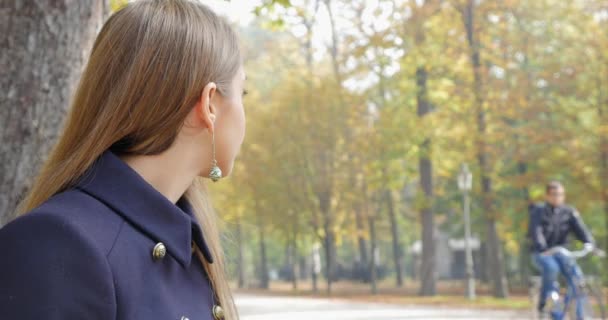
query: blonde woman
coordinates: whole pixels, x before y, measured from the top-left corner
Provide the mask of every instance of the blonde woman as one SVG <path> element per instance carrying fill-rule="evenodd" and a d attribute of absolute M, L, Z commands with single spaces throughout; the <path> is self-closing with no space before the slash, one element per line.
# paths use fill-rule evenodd
<path fill-rule="evenodd" d="M 91 320 L 183 320 L 238 319 L 225 274 L 216 220 L 203 188 L 205 178 L 218 179 L 230 173 L 234 159 L 244 138 L 245 122 L 242 102 L 244 75 L 237 38 L 230 26 L 204 5 L 188 0 L 140 0 L 130 4 L 110 17 L 99 34 L 75 95 L 64 131 L 19 209 L 20 216 L 0 230 L 0 242 L 4 247 L 0 262 L 0 319 Z"/>

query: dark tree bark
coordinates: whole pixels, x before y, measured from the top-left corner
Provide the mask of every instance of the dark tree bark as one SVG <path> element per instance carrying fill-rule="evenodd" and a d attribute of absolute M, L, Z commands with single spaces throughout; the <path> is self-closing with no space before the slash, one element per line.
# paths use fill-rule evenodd
<path fill-rule="evenodd" d="M 333 229 L 333 219 L 331 209 L 331 194 L 329 185 L 326 181 L 322 181 L 318 191 L 315 192 L 319 203 L 319 209 L 322 221 L 324 234 L 322 238 L 325 258 L 325 271 L 327 286 L 327 294 L 330 295 L 334 278 L 336 259 L 336 254 L 335 233 Z M 328 167 L 322 165 L 323 173 L 328 172 Z M 321 177 L 328 177 L 328 175 L 322 174 Z M 318 162 L 321 164 L 327 163 L 323 161 Z"/>
<path fill-rule="evenodd" d="M 236 236 L 238 249 L 237 258 L 238 288 L 245 288 L 245 264 L 243 252 L 243 237 L 241 221 L 240 217 L 238 217 L 236 223 Z"/>
<path fill-rule="evenodd" d="M 269 277 L 268 270 L 266 249 L 265 232 L 265 223 L 261 209 L 256 201 L 255 205 L 257 217 L 257 224 L 259 240 L 260 260 L 259 274 L 260 288 L 265 289 L 269 289 Z"/>
<path fill-rule="evenodd" d="M 259 234 L 260 264 L 260 288 L 267 289 L 269 288 L 269 280 L 267 262 L 266 248 L 265 235 L 263 228 L 259 227 L 258 230 Z"/>
<path fill-rule="evenodd" d="M 420 185 L 423 192 L 424 200 L 424 204 L 420 211 L 422 226 L 422 258 L 420 272 L 421 285 L 419 290 L 419 294 L 425 296 L 432 296 L 436 294 L 436 283 L 437 279 L 436 264 L 435 241 L 435 229 L 434 216 L 432 210 L 433 188 L 432 169 L 433 169 L 430 157 L 431 147 L 431 142 L 430 138 L 426 138 L 420 146 L 419 165 Z M 427 78 L 427 72 L 425 67 L 418 67 L 416 71 L 417 95 L 417 114 L 421 119 L 431 112 L 431 106 L 428 99 Z"/>
<path fill-rule="evenodd" d="M 530 239 L 525 235 L 520 241 L 520 254 L 519 258 L 520 272 L 520 277 L 521 285 L 525 287 L 529 283 L 531 260 L 529 251 Z M 517 16 L 518 25 L 523 35 L 523 51 L 524 55 L 523 68 L 525 70 L 526 80 L 526 88 L 533 88 L 533 75 L 530 69 L 529 53 L 528 51 L 530 40 L 524 26 Z M 525 154 L 525 147 L 527 144 L 517 131 L 514 139 L 517 143 L 519 157 L 517 165 L 517 169 L 520 176 L 525 176 L 528 172 L 528 163 Z M 521 189 L 523 201 L 528 206 L 523 210 L 527 210 L 532 203 L 529 187 L 525 186 Z M 529 89 L 527 89 L 525 95 L 524 104 L 521 108 L 529 108 L 532 100 L 531 93 L 533 92 Z M 507 61 L 507 53 L 509 49 L 505 46 L 504 60 Z"/>
<path fill-rule="evenodd" d="M 285 255 L 285 265 L 288 271 L 288 277 L 292 284 L 292 289 L 296 290 L 298 286 L 298 259 L 297 240 L 298 228 L 297 220 L 293 214 L 289 216 L 293 218 L 292 223 L 286 244 Z"/>
<path fill-rule="evenodd" d="M 318 201 L 324 233 L 322 237 L 326 263 L 327 295 L 331 294 L 332 283 L 334 276 L 334 267 L 336 259 L 335 236 L 333 229 L 333 219 L 331 209 L 331 202 L 333 186 L 332 179 L 330 175 L 333 171 L 333 156 L 334 146 L 324 146 L 317 156 L 316 167 L 318 171 L 316 178 L 312 181 L 313 191 Z M 308 100 L 311 104 L 313 100 L 313 84 L 314 80 L 312 39 L 314 22 L 319 8 L 320 0 L 315 0 L 313 14 L 309 17 L 304 17 L 303 23 L 307 31 L 303 46 L 305 50 L 305 56 L 308 72 Z M 317 276 L 313 273 L 312 281 L 313 283 L 313 290 L 317 292 Z M 315 228 L 319 224 L 315 222 Z M 337 57 L 332 55 L 334 59 Z"/>
<path fill-rule="evenodd" d="M 399 287 L 403 286 L 403 278 L 402 255 L 399 234 L 398 226 L 394 204 L 393 196 L 390 190 L 386 189 L 385 192 L 386 203 L 387 207 L 387 211 L 391 228 L 392 240 L 393 260 L 394 260 L 396 275 L 396 286 Z"/>
<path fill-rule="evenodd" d="M 390 189 L 386 188 L 384 191 L 384 200 L 386 201 L 387 213 L 391 230 L 393 258 L 395 266 L 396 278 L 396 286 L 400 288 L 403 284 L 403 272 L 401 254 L 401 250 L 398 226 L 393 197 Z M 378 70 L 377 75 L 379 79 L 378 88 L 380 106 L 383 108 L 387 106 L 387 98 L 385 83 L 385 74 L 384 76 L 385 65 L 381 61 L 378 65 Z M 388 175 L 385 166 L 382 172 L 386 182 L 388 180 Z M 379 50 L 375 50 L 375 54 L 379 57 L 383 55 Z"/>
<path fill-rule="evenodd" d="M 331 41 L 331 45 L 329 49 L 331 57 L 333 70 L 336 80 L 341 87 L 342 82 L 342 78 L 339 66 L 338 57 L 338 41 L 335 23 L 335 19 L 332 8 L 331 0 L 324 0 L 324 3 L 328 11 L 329 18 L 330 22 L 332 40 Z"/>
<path fill-rule="evenodd" d="M 321 197 L 322 201 L 320 201 L 321 205 L 321 209 L 323 216 L 324 221 L 323 224 L 324 234 L 325 232 L 324 241 L 325 259 L 326 267 L 327 294 L 330 295 L 331 294 L 332 284 L 334 280 L 334 273 L 336 261 L 336 257 L 335 234 L 332 228 L 333 224 L 330 214 L 330 208 L 329 197 Z"/>
<path fill-rule="evenodd" d="M 599 163 L 600 187 L 601 189 L 600 194 L 603 204 L 605 229 L 608 230 L 608 135 L 605 131 L 600 129 L 599 136 Z M 608 59 L 601 59 L 601 67 L 597 73 L 597 109 L 600 128 L 608 128 Z M 604 20 L 602 26 L 604 31 L 603 36 L 604 40 L 608 40 L 608 21 Z M 605 234 L 602 250 L 608 250 L 608 234 Z M 608 13 L 608 4 L 598 9 Z M 604 267 L 608 269 L 608 259 L 604 259 Z M 601 47 L 597 50 L 602 51 Z M 604 282 L 608 283 L 608 279 Z"/>
<path fill-rule="evenodd" d="M 327 208 L 322 210 L 327 217 L 325 226 L 326 242 L 327 282 L 327 293 L 331 295 L 331 285 L 335 277 L 335 269 L 337 262 L 337 252 L 335 236 L 333 229 L 333 219 L 329 201 L 332 196 L 333 184 L 330 180 L 328 189 Z M 331 0 L 323 0 L 328 12 L 331 29 L 331 37 L 332 35 L 331 45 L 329 49 L 332 63 L 334 76 L 337 84 L 338 90 L 339 103 L 341 110 L 345 107 L 342 88 L 342 78 L 339 66 L 338 55 L 338 41 L 334 14 L 332 9 Z M 333 151 L 335 151 L 335 145 L 331 145 L 334 147 L 327 150 L 330 155 L 329 159 L 333 159 Z M 348 127 L 342 127 L 342 124 L 335 124 L 339 131 L 344 129 L 348 131 Z M 331 179 L 330 175 L 333 171 L 332 167 L 325 176 Z M 327 162 L 333 166 L 332 162 Z M 347 131 L 346 136 L 350 135 Z M 317 7 L 318 1 L 315 5 Z"/>
<path fill-rule="evenodd" d="M 371 256 L 369 268 L 370 268 L 370 274 L 371 292 L 374 296 L 378 292 L 377 287 L 377 267 L 376 254 L 377 246 L 376 233 L 375 220 L 374 216 L 370 215 L 368 219 L 368 223 L 370 231 L 371 245 Z"/>
<path fill-rule="evenodd" d="M 420 209 L 422 251 L 419 272 L 420 286 L 419 291 L 419 295 L 426 296 L 434 296 L 436 293 L 437 272 L 436 259 L 436 249 L 435 245 L 436 235 L 434 216 L 432 209 L 433 201 L 433 166 L 431 158 L 432 148 L 432 142 L 430 137 L 425 137 L 419 146 L 419 182 L 422 193 L 423 203 Z M 414 39 L 416 46 L 423 46 L 426 41 L 426 37 L 424 23 L 432 16 L 440 10 L 440 3 L 436 1 L 425 1 L 415 7 L 413 17 L 415 37 Z M 432 106 L 428 96 L 428 87 L 427 82 L 428 74 L 426 65 L 422 64 L 417 66 L 415 75 L 417 94 L 417 116 L 422 119 L 432 112 Z"/>
<path fill-rule="evenodd" d="M 505 270 L 504 258 L 501 245 L 496 226 L 496 212 L 493 204 L 492 185 L 492 181 L 489 175 L 491 170 L 487 148 L 486 140 L 487 130 L 487 117 L 484 105 L 482 89 L 480 47 L 477 34 L 476 33 L 474 16 L 475 4 L 473 0 L 468 0 L 461 9 L 461 13 L 469 47 L 471 64 L 473 73 L 473 92 L 475 97 L 474 106 L 476 111 L 478 135 L 477 144 L 477 156 L 481 174 L 483 204 L 486 220 L 486 233 L 490 266 L 488 266 L 491 271 L 491 275 L 493 286 L 493 293 L 495 297 L 508 298 L 508 288 Z"/>
<path fill-rule="evenodd" d="M 599 140 L 599 156 L 601 196 L 602 199 L 605 217 L 605 227 L 608 231 L 608 138 L 606 134 L 600 133 Z M 608 94 L 604 94 L 603 88 L 599 80 L 598 87 L 598 118 L 602 127 L 608 127 Z M 608 235 L 606 235 L 604 242 L 604 249 L 608 249 Z M 608 261 L 606 261 L 606 266 L 608 266 Z M 608 77 L 605 82 L 608 83 Z"/>
<path fill-rule="evenodd" d="M 0 83 L 3 92 L 0 96 L 0 165 L 0 227 L 14 216 L 14 211 L 23 194 L 28 188 L 41 163 L 46 157 L 57 137 L 68 108 L 70 98 L 96 34 L 108 12 L 108 0 L 84 0 L 80 1 L 60 0 L 42 0 L 38 1 L 24 0 L 2 0 L 0 4 L 0 67 L 1 72 Z"/>
<path fill-rule="evenodd" d="M 358 246 L 360 258 L 360 263 L 363 267 L 368 265 L 367 242 L 363 234 L 365 228 L 362 214 L 361 209 L 361 205 L 357 205 L 355 209 L 356 226 L 358 234 L 357 239 L 358 237 Z M 367 275 L 365 279 L 367 282 Z"/>
<path fill-rule="evenodd" d="M 530 255 L 528 251 L 529 241 L 527 236 L 525 236 L 521 239 L 520 246 L 520 255 L 519 259 L 520 269 L 520 277 L 521 285 L 524 286 L 528 283 L 530 264 L 531 262 L 529 257 Z M 528 171 L 528 166 L 527 162 L 520 160 L 518 163 L 518 171 L 521 176 L 525 175 Z M 529 205 L 532 201 L 530 196 L 529 187 L 523 187 L 521 191 L 524 202 Z M 516 141 L 519 141 L 519 137 L 516 137 Z"/>

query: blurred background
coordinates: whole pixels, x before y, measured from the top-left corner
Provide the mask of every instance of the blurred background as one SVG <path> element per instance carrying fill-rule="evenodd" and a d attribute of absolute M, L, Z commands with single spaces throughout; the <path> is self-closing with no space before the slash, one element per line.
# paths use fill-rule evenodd
<path fill-rule="evenodd" d="M 430 318 L 436 306 L 470 310 L 503 310 L 516 313 L 492 314 L 486 318 L 517 317 L 531 308 L 529 293 L 531 277 L 538 272 L 532 267 L 527 239 L 528 205 L 543 200 L 545 183 L 556 178 L 565 185 L 568 203 L 577 207 L 601 248 L 608 248 L 608 0 L 263 0 L 202 1 L 230 20 L 240 32 L 245 55 L 248 95 L 245 102 L 249 130 L 232 177 L 210 186 L 215 206 L 224 223 L 226 252 L 235 287 L 242 296 L 243 309 L 255 319 L 260 305 L 282 303 L 295 308 L 301 300 L 273 300 L 272 296 L 336 297 L 351 301 L 426 306 L 416 310 Z M 8 221 L 20 196 L 56 138 L 72 92 L 97 30 L 110 13 L 128 2 L 124 0 L 7 1 L 0 4 L 0 30 L 0 63 L 2 91 L 0 95 L 0 225 Z M 608 283 L 607 261 L 592 257 L 579 263 L 597 284 Z M 346 312 L 354 307 L 345 303 L 332 319 L 386 319 L 379 315 L 360 318 Z M 467 294 L 467 265 L 475 282 L 475 298 Z M 318 310 L 328 306 L 313 304 L 303 309 Z M 454 317 L 471 319 L 475 316 L 455 312 Z M 471 264 L 467 264 L 467 249 L 471 251 Z"/>

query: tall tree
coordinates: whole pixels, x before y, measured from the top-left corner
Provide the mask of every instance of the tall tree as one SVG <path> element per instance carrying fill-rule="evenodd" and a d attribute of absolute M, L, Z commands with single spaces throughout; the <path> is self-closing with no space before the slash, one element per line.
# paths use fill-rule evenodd
<path fill-rule="evenodd" d="M 419 167 L 420 186 L 423 193 L 423 204 L 420 213 L 422 225 L 422 259 L 420 271 L 421 284 L 419 293 L 422 295 L 435 295 L 436 291 L 437 271 L 436 273 L 435 226 L 432 208 L 433 186 L 431 151 L 431 141 L 428 137 L 420 144 Z M 419 66 L 416 71 L 417 95 L 417 113 L 420 118 L 424 117 L 432 110 L 428 99 L 427 86 L 427 72 L 425 66 Z"/>
<path fill-rule="evenodd" d="M 433 210 L 434 193 L 433 176 L 432 147 L 431 137 L 427 134 L 422 139 L 418 146 L 418 161 L 419 185 L 422 192 L 420 210 L 422 253 L 420 269 L 420 285 L 419 294 L 425 296 L 431 296 L 436 294 L 437 269 L 436 264 L 436 228 Z M 413 28 L 413 42 L 416 47 L 421 48 L 428 46 L 426 38 L 425 24 L 439 9 L 439 1 L 423 1 L 419 4 L 412 4 L 412 17 L 407 26 Z M 419 63 L 415 69 L 416 97 L 416 114 L 421 120 L 429 116 L 432 111 L 432 106 L 429 96 L 427 59 L 418 59 Z"/>
<path fill-rule="evenodd" d="M 97 31 L 100 27 L 109 11 L 107 0 L 96 0 L 70 1 L 66 0 L 48 1 L 5 0 L 0 5 L 0 65 L 3 75 L 0 79 L 0 87 L 4 88 L 0 100 L 0 118 L 3 122 L 0 132 L 0 203 L 0 226 L 12 218 L 14 210 L 22 195 L 30 186 L 32 178 L 57 138 L 68 107 L 71 95 Z"/>
<path fill-rule="evenodd" d="M 495 205 L 492 184 L 490 158 L 487 143 L 487 112 L 484 103 L 481 56 L 481 47 L 479 39 L 479 26 L 476 22 L 476 1 L 472 0 L 466 0 L 459 8 L 466 34 L 467 42 L 469 46 L 469 54 L 473 77 L 472 89 L 474 97 L 474 106 L 477 122 L 477 129 L 478 133 L 476 139 L 477 155 L 481 178 L 482 186 L 482 194 L 483 208 L 485 212 L 487 245 L 487 252 L 489 256 L 489 270 L 492 270 L 492 274 L 493 290 L 494 296 L 504 298 L 508 297 L 508 288 L 505 270 L 505 266 L 502 247 L 496 226 L 497 220 L 497 210 Z"/>

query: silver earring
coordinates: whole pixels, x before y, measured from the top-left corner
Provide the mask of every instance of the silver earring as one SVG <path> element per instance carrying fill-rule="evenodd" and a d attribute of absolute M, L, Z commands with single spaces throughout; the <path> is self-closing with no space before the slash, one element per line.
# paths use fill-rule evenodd
<path fill-rule="evenodd" d="M 212 167 L 209 174 L 209 178 L 214 182 L 216 182 L 222 178 L 222 172 L 220 168 L 218 167 L 216 158 L 215 141 L 215 135 L 213 131 L 212 136 L 212 154 L 213 158 L 212 163 Z"/>

